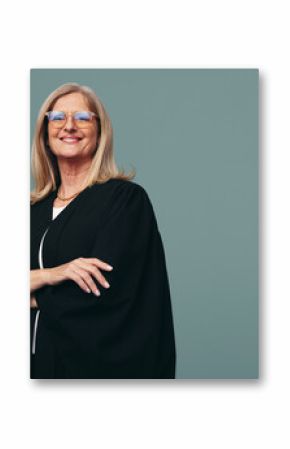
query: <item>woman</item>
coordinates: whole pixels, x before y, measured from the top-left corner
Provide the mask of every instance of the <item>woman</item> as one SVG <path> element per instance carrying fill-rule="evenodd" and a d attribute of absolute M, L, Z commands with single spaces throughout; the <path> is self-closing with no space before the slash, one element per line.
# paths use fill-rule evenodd
<path fill-rule="evenodd" d="M 163 245 L 150 199 L 143 187 L 132 181 L 134 174 L 127 175 L 118 170 L 114 160 L 111 122 L 100 100 L 90 88 L 74 83 L 67 83 L 55 90 L 42 105 L 36 124 L 32 155 L 32 168 L 36 186 L 31 195 L 31 285 L 30 290 L 31 320 L 31 378 L 104 378 L 175 378 L 175 343 L 170 294 Z"/>

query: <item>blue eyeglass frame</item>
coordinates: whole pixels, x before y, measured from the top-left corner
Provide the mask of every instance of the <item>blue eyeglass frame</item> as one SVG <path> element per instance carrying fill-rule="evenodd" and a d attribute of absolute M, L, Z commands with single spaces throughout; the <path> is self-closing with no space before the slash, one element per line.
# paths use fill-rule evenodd
<path fill-rule="evenodd" d="M 95 113 L 91 111 L 79 111 L 67 113 L 63 111 L 47 111 L 45 114 L 45 115 L 48 119 L 48 120 L 53 122 L 53 121 L 57 122 L 59 120 L 54 120 L 50 118 L 50 116 L 53 112 L 55 115 L 59 114 L 64 115 L 63 119 L 60 120 L 65 120 L 65 123 L 67 120 L 68 115 L 73 115 L 74 120 L 80 120 L 75 116 L 78 114 L 87 114 L 90 118 L 90 120 L 91 122 L 94 115 L 97 118 L 99 118 L 96 113 Z"/>

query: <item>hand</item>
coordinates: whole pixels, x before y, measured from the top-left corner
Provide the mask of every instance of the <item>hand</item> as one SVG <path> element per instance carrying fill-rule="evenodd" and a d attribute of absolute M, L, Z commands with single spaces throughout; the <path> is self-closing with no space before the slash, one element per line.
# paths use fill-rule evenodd
<path fill-rule="evenodd" d="M 34 294 L 31 294 L 30 297 L 30 307 L 33 308 L 37 308 L 38 306 L 36 299 Z"/>
<path fill-rule="evenodd" d="M 81 289 L 88 293 L 92 292 L 98 296 L 100 295 L 100 292 L 92 278 L 95 277 L 103 287 L 107 288 L 111 287 L 101 273 L 99 268 L 110 271 L 114 268 L 97 258 L 84 258 L 80 257 L 69 262 L 53 268 L 47 269 L 48 273 L 48 279 L 49 285 L 56 285 L 66 280 L 72 280 L 78 284 Z"/>

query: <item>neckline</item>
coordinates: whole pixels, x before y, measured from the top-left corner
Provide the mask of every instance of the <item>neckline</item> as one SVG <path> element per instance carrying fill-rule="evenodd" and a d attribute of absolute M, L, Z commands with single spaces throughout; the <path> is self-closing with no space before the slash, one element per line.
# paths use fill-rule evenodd
<path fill-rule="evenodd" d="M 64 211 L 66 211 L 70 212 L 78 201 L 79 201 L 79 199 L 83 197 L 83 195 L 93 186 L 88 186 L 80 192 L 76 197 L 65 206 L 60 208 L 64 209 L 53 219 L 53 214 L 50 215 L 50 219 L 53 223 L 54 222 L 62 217 Z M 61 209 L 59 208 L 55 208 L 53 205 L 54 201 L 57 196 L 58 187 L 51 193 L 50 202 L 51 207 L 52 205 L 52 209 Z"/>
<path fill-rule="evenodd" d="M 52 223 L 58 222 L 65 216 L 69 216 L 79 201 L 95 188 L 96 188 L 111 182 L 114 178 L 111 178 L 104 183 L 95 183 L 86 187 L 69 203 L 65 206 L 61 212 L 53 219 L 53 213 L 50 213 L 50 222 L 54 222 Z M 52 211 L 54 207 L 53 204 L 54 201 L 57 196 L 58 186 L 56 189 L 51 192 L 51 195 L 49 199 L 49 205 L 51 209 L 50 210 Z"/>

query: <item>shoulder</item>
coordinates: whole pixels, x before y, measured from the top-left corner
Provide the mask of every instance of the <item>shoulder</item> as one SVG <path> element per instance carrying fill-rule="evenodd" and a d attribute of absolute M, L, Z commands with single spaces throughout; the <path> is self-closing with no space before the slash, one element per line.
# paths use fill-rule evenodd
<path fill-rule="evenodd" d="M 136 192 L 141 192 L 144 194 L 146 194 L 145 188 L 138 183 L 134 181 L 132 181 L 120 179 L 113 178 L 106 182 L 111 185 L 110 186 L 113 191 L 117 191 Z"/>
<path fill-rule="evenodd" d="M 97 184 L 94 186 L 96 191 L 99 189 L 99 186 L 103 186 L 102 189 L 104 194 L 109 202 L 125 202 L 130 199 L 134 199 L 136 201 L 141 200 L 145 200 L 150 201 L 147 192 L 143 186 L 136 182 L 127 180 L 113 178 L 108 181 L 102 184 Z"/>
<path fill-rule="evenodd" d="M 30 213 L 33 214 L 43 213 L 44 209 L 45 211 L 46 209 L 52 200 L 54 196 L 54 191 L 51 191 L 47 196 L 38 201 L 33 204 L 30 201 Z"/>
<path fill-rule="evenodd" d="M 137 182 L 117 179 L 112 179 L 107 182 L 107 189 L 105 203 L 106 201 L 106 219 L 107 219 L 119 216 L 120 214 L 124 215 L 128 218 L 133 215 L 154 215 L 152 204 L 145 188 Z"/>

